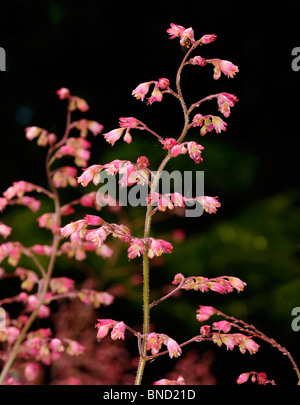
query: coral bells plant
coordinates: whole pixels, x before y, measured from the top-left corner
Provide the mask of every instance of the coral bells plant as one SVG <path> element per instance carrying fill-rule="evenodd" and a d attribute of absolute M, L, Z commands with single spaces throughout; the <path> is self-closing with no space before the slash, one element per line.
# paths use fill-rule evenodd
<path fill-rule="evenodd" d="M 2 300 L 0 304 L 22 303 L 25 311 L 16 319 L 7 319 L 7 327 L 0 335 L 3 348 L 1 353 L 4 365 L 0 379 L 1 383 L 14 383 L 14 365 L 22 364 L 27 382 L 36 379 L 39 362 L 48 365 L 65 354 L 76 356 L 84 352 L 84 345 L 67 336 L 63 338 L 54 337 L 50 329 L 34 329 L 33 324 L 36 318 L 50 317 L 49 303 L 60 298 L 79 298 L 83 303 L 96 307 L 113 304 L 113 296 L 107 292 L 88 289 L 77 289 L 74 280 L 66 277 L 53 277 L 56 258 L 61 255 L 81 261 L 86 258 L 86 252 L 92 251 L 107 259 L 113 252 L 107 244 L 108 239 L 123 242 L 126 247 L 129 262 L 135 261 L 141 268 L 142 275 L 143 325 L 135 329 L 123 319 L 98 318 L 95 322 L 95 337 L 102 345 L 108 339 L 124 341 L 130 333 L 137 339 L 138 362 L 135 384 L 141 385 L 147 363 L 163 355 L 174 359 L 184 356 L 185 348 L 189 343 L 209 341 L 228 350 L 238 350 L 243 354 L 255 354 L 260 348 L 258 341 L 263 341 L 278 349 L 289 358 L 300 382 L 299 370 L 291 355 L 286 349 L 251 325 L 223 313 L 211 306 L 200 305 L 195 314 L 195 323 L 200 322 L 199 334 L 183 342 L 176 341 L 167 330 L 157 331 L 150 323 L 150 310 L 181 291 L 214 292 L 225 295 L 234 291 L 242 292 L 247 283 L 232 275 L 207 278 L 200 275 L 186 277 L 177 270 L 167 294 L 151 302 L 149 284 L 152 260 L 165 254 L 177 254 L 171 243 L 150 233 L 153 218 L 158 212 L 185 210 L 192 204 L 201 206 L 201 213 L 215 214 L 221 205 L 218 197 L 201 194 L 191 197 L 176 190 L 172 192 L 159 192 L 159 183 L 167 164 L 182 155 L 199 166 L 205 157 L 204 148 L 199 142 L 199 138 L 215 132 L 219 134 L 227 130 L 227 125 L 222 116 L 227 118 L 238 99 L 235 95 L 223 92 L 207 96 L 190 105 L 186 104 L 181 88 L 181 78 L 184 67 L 206 68 L 212 65 L 214 81 L 224 76 L 232 79 L 239 70 L 232 62 L 216 58 L 207 60 L 201 55 L 190 56 L 195 50 L 216 40 L 216 35 L 210 34 L 195 40 L 193 29 L 171 24 L 167 32 L 172 40 L 176 38 L 185 53 L 177 72 L 174 88 L 166 77 L 139 84 L 131 93 L 136 99 L 150 106 L 156 102 L 165 102 L 169 96 L 176 98 L 182 108 L 184 125 L 182 129 L 173 138 L 162 136 L 136 117 L 119 117 L 119 127 L 103 133 L 103 126 L 97 122 L 85 119 L 72 122 L 71 115 L 75 109 L 85 113 L 89 107 L 85 100 L 72 95 L 68 89 L 62 88 L 57 91 L 59 98 L 67 101 L 67 121 L 65 133 L 60 140 L 52 133 L 38 127 L 26 127 L 26 137 L 30 140 L 36 139 L 38 145 L 49 148 L 46 159 L 46 171 L 50 190 L 24 181 L 17 182 L 4 192 L 0 202 L 2 210 L 10 205 L 25 205 L 34 212 L 40 210 L 40 201 L 27 194 L 34 192 L 43 194 L 53 202 L 55 211 L 44 213 L 37 218 L 39 226 L 52 232 L 52 242 L 48 245 L 25 246 L 22 242 L 5 242 L 0 247 L 0 260 L 6 260 L 15 269 L 13 275 L 21 280 L 22 292 L 16 296 Z M 119 191 L 138 186 L 146 190 L 144 227 L 142 236 L 134 233 L 135 229 L 126 223 L 112 223 L 103 215 L 97 215 L 103 202 L 113 209 L 118 206 L 116 198 L 102 193 L 101 188 L 63 205 L 59 195 L 59 188 L 93 185 L 98 188 L 104 178 L 115 178 L 119 176 Z M 151 152 L 146 156 L 138 156 L 135 162 L 116 159 L 108 163 L 88 165 L 91 144 L 87 139 L 88 133 L 98 134 L 102 132 L 105 140 L 115 148 L 121 138 L 129 145 L 133 142 L 136 130 L 145 131 L 154 136 L 156 148 L 158 144 L 165 155 L 157 168 L 151 166 Z M 259 384 L 276 384 L 263 372 L 252 371 L 233 377 L 239 385 L 250 380 Z M 193 112 L 208 100 L 215 100 L 221 116 Z M 152 382 L 156 385 L 185 385 L 184 374 L 175 379 L 162 378 Z M 78 216 L 71 222 L 63 219 L 75 213 L 75 208 L 80 205 L 96 211 Z M 23 255 L 30 259 L 34 268 L 30 269 L 18 266 Z M 65 156 L 72 157 L 75 166 L 62 166 L 58 164 Z M 1 223 L 0 232 L 7 239 L 13 229 Z M 213 316 L 220 316 L 219 320 L 209 324 L 205 323 Z M 189 130 L 194 136 L 194 140 L 186 140 Z M 71 130 L 79 131 L 79 136 L 75 137 L 70 135 Z M 40 256 L 47 259 L 46 267 L 40 260 Z M 1 277 L 7 277 L 4 269 Z"/>

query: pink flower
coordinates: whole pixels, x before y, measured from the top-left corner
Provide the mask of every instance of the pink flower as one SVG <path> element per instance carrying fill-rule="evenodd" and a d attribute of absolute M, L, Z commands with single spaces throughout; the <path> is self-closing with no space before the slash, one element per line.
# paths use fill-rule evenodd
<path fill-rule="evenodd" d="M 212 119 L 212 123 L 216 132 L 219 133 L 221 133 L 221 131 L 226 131 L 226 127 L 227 125 L 221 118 L 216 116 L 212 116 L 211 119 Z"/>
<path fill-rule="evenodd" d="M 201 156 L 201 152 L 204 148 L 203 146 L 198 144 L 195 142 L 192 141 L 187 144 L 189 156 L 193 159 L 196 164 L 201 162 L 203 159 Z"/>
<path fill-rule="evenodd" d="M 78 183 L 82 183 L 80 184 L 84 187 L 86 187 L 92 180 L 95 185 L 98 185 L 100 181 L 100 173 L 104 166 L 100 165 L 93 165 L 85 169 L 83 169 L 83 173 L 77 178 Z"/>
<path fill-rule="evenodd" d="M 157 239 L 150 238 L 150 246 L 148 252 L 148 256 L 149 258 L 153 258 L 155 256 L 160 256 L 164 253 L 171 253 L 173 248 L 172 244 L 161 239 Z"/>
<path fill-rule="evenodd" d="M 186 385 L 184 378 L 181 376 L 180 376 L 176 379 L 178 380 L 170 380 L 165 378 L 160 380 L 155 381 L 153 384 L 154 385 Z"/>
<path fill-rule="evenodd" d="M 198 311 L 197 309 L 197 313 L 196 317 L 198 321 L 202 322 L 207 320 L 213 315 L 218 312 L 216 310 L 216 309 L 210 306 L 204 306 L 200 305 Z"/>
<path fill-rule="evenodd" d="M 181 35 L 180 44 L 183 46 L 187 46 L 185 47 L 189 48 L 191 44 L 195 43 L 194 34 L 194 32 L 192 28 L 188 28 L 183 31 Z"/>
<path fill-rule="evenodd" d="M 63 236 L 66 237 L 70 236 L 71 234 L 75 232 L 79 232 L 85 229 L 87 225 L 85 220 L 77 220 L 79 221 L 72 222 L 68 224 L 62 228 L 60 228 L 60 231 Z"/>
<path fill-rule="evenodd" d="M 162 89 L 167 89 L 169 87 L 170 83 L 168 79 L 166 78 L 160 78 L 158 82 L 158 87 Z"/>
<path fill-rule="evenodd" d="M 170 35 L 170 39 L 173 39 L 177 37 L 181 37 L 185 29 L 183 26 L 177 25 L 172 23 L 170 24 L 171 28 L 167 29 L 167 33 Z"/>
<path fill-rule="evenodd" d="M 83 346 L 78 342 L 74 340 L 66 338 L 64 338 L 64 342 L 67 343 L 66 353 L 72 356 L 77 356 L 81 355 L 84 351 L 84 346 Z"/>
<path fill-rule="evenodd" d="M 118 173 L 121 168 L 123 164 L 123 161 L 117 159 L 103 166 L 108 174 L 111 175 L 111 174 L 114 175 Z"/>
<path fill-rule="evenodd" d="M 38 376 L 39 372 L 40 369 L 39 364 L 30 362 L 28 364 L 27 362 L 24 371 L 24 375 L 26 379 L 26 380 L 31 382 L 35 380 Z"/>
<path fill-rule="evenodd" d="M 125 118 L 124 117 L 120 117 L 119 119 L 120 123 L 120 127 L 123 128 L 134 128 L 138 126 L 139 122 L 138 120 L 133 117 L 129 117 Z"/>
<path fill-rule="evenodd" d="M 246 351 L 247 350 L 248 350 L 250 354 L 255 354 L 258 350 L 260 346 L 253 340 L 250 338 L 242 334 L 238 333 L 237 333 L 233 335 L 235 338 L 239 346 L 240 351 L 244 354 Z"/>
<path fill-rule="evenodd" d="M 149 91 L 149 87 L 152 82 L 150 81 L 151 82 L 146 82 L 139 84 L 132 92 L 132 96 L 133 94 L 135 98 L 136 96 L 136 99 L 141 99 L 141 101 L 143 101 L 145 96 L 148 92 Z"/>
<path fill-rule="evenodd" d="M 123 133 L 124 129 L 123 128 L 119 128 L 114 130 L 113 130 L 105 134 L 103 134 L 107 142 L 111 144 L 112 147 L 116 141 L 119 140 Z"/>
<path fill-rule="evenodd" d="M 60 89 L 56 91 L 56 93 L 59 97 L 60 100 L 62 100 L 70 97 L 70 93 L 69 89 L 68 89 L 64 87 L 60 88 Z"/>
<path fill-rule="evenodd" d="M 167 138 L 164 140 L 160 142 L 163 144 L 163 149 L 166 149 L 171 150 L 176 144 L 177 146 L 177 141 L 173 138 Z"/>
<path fill-rule="evenodd" d="M 190 59 L 187 63 L 194 65 L 203 66 L 207 65 L 206 64 L 206 59 L 205 59 L 200 56 L 195 56 L 195 57 Z"/>
<path fill-rule="evenodd" d="M 98 328 L 97 337 L 98 341 L 105 337 L 113 326 L 114 325 L 114 321 L 111 319 L 98 319 L 98 323 L 94 326 Z"/>
<path fill-rule="evenodd" d="M 12 228 L 6 225 L 1 222 L 0 223 L 0 234 L 6 239 L 10 234 L 12 230 Z"/>
<path fill-rule="evenodd" d="M 219 110 L 225 117 L 228 117 L 230 114 L 230 107 L 233 107 L 234 105 L 238 100 L 236 96 L 228 93 L 223 93 L 220 93 L 217 99 Z"/>
<path fill-rule="evenodd" d="M 84 138 L 86 138 L 89 129 L 93 134 L 94 136 L 98 135 L 102 131 L 104 127 L 99 123 L 96 121 L 84 119 L 79 119 L 81 120 L 75 121 L 71 124 L 71 128 L 75 127 L 76 128 L 80 131 L 80 136 Z"/>
<path fill-rule="evenodd" d="M 103 221 L 101 217 L 93 215 L 86 214 L 84 219 L 88 225 L 92 225 L 97 226 L 103 223 Z"/>
<path fill-rule="evenodd" d="M 107 233 L 103 228 L 104 227 L 101 227 L 95 230 L 86 231 L 85 235 L 85 239 L 92 242 L 94 245 L 98 247 L 101 246 L 106 239 L 108 234 Z"/>
<path fill-rule="evenodd" d="M 221 331 L 225 333 L 229 332 L 231 328 L 231 324 L 227 321 L 223 320 L 224 321 L 214 322 L 213 325 L 213 329 Z"/>
<path fill-rule="evenodd" d="M 197 197 L 196 199 L 203 207 L 206 212 L 210 214 L 212 213 L 216 213 L 216 209 L 221 206 L 217 199 L 219 197 L 214 197 L 204 196 L 202 197 Z"/>
<path fill-rule="evenodd" d="M 182 207 L 186 206 L 184 204 L 185 197 L 183 197 L 180 193 L 176 192 L 171 195 L 171 199 L 174 204 L 175 207 Z"/>
<path fill-rule="evenodd" d="M 128 255 L 129 261 L 137 256 L 139 256 L 144 253 L 144 245 L 142 240 L 140 239 L 135 238 L 131 243 L 129 248 L 128 249 Z"/>
<path fill-rule="evenodd" d="M 178 357 L 181 355 L 182 351 L 180 347 L 176 341 L 170 338 L 169 337 L 167 343 L 167 347 L 169 354 L 170 358 L 174 357 L 173 356 L 177 358 Z"/>
<path fill-rule="evenodd" d="M 50 288 L 53 293 L 62 294 L 71 291 L 73 288 L 74 290 L 74 285 L 75 281 L 69 278 L 65 277 L 53 277 L 50 281 Z"/>
<path fill-rule="evenodd" d="M 151 332 L 147 337 L 147 350 L 151 350 L 152 355 L 156 355 L 159 351 L 161 347 L 162 343 L 162 342 L 158 335 L 154 332 Z"/>
<path fill-rule="evenodd" d="M 208 44 L 209 43 L 215 41 L 215 40 L 217 36 L 214 34 L 207 34 L 203 36 L 202 36 L 200 40 L 200 43 L 204 44 Z"/>
<path fill-rule="evenodd" d="M 122 322 L 118 322 L 115 324 L 111 333 L 111 337 L 113 340 L 120 339 L 124 340 L 125 338 L 125 324 L 121 321 Z"/>
<path fill-rule="evenodd" d="M 200 332 L 200 333 L 203 337 L 208 336 L 209 336 L 210 332 L 210 325 L 203 325 L 202 327 L 201 325 Z"/>
<path fill-rule="evenodd" d="M 242 384 L 248 381 L 250 374 L 251 373 L 242 373 L 238 378 L 237 380 L 237 384 Z"/>
<path fill-rule="evenodd" d="M 20 330 L 17 328 L 13 326 L 9 326 L 5 331 L 7 338 L 8 343 L 13 344 L 16 340 L 18 337 L 20 333 Z"/>
<path fill-rule="evenodd" d="M 239 292 L 244 290 L 244 286 L 248 285 L 247 284 L 239 279 L 240 278 L 232 277 L 228 277 L 228 280 L 229 282 L 232 286 L 234 288 Z"/>
<path fill-rule="evenodd" d="M 69 166 L 65 166 L 60 168 L 56 170 L 53 176 L 53 181 L 55 185 L 57 188 L 62 187 L 60 188 L 65 188 L 69 185 L 74 187 L 77 186 L 77 182 L 75 178 L 77 174 L 77 169 L 74 167 Z"/>
<path fill-rule="evenodd" d="M 145 156 L 141 156 L 137 159 L 137 163 L 136 166 L 138 170 L 145 168 L 150 165 L 149 159 Z"/>
<path fill-rule="evenodd" d="M 208 63 L 212 63 L 215 67 L 214 68 L 214 79 L 216 80 L 220 78 L 222 72 L 229 77 L 233 78 L 235 74 L 235 73 L 239 72 L 238 66 L 235 65 L 229 61 L 225 60 L 217 59 L 218 58 L 214 59 L 207 60 Z"/>
<path fill-rule="evenodd" d="M 70 99 L 70 107 L 69 105 L 70 111 L 75 111 L 73 110 L 78 109 L 82 112 L 86 112 L 89 108 L 89 106 L 87 102 L 83 99 L 79 97 L 73 96 Z"/>
<path fill-rule="evenodd" d="M 157 101 L 160 102 L 162 101 L 163 94 L 162 93 L 159 89 L 159 87 L 158 82 L 155 82 L 155 85 L 153 90 L 151 94 L 151 97 L 148 98 L 148 100 L 147 104 L 149 104 L 151 105 L 152 103 Z"/>

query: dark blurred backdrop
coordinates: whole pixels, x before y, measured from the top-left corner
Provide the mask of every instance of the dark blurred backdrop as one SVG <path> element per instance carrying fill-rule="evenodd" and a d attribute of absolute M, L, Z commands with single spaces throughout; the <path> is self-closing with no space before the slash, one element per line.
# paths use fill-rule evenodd
<path fill-rule="evenodd" d="M 205 193 L 219 196 L 222 206 L 216 215 L 207 215 L 194 219 L 178 219 L 177 227 L 184 227 L 188 243 L 175 245 L 174 254 L 166 258 L 165 275 L 153 275 L 154 286 L 160 281 L 169 283 L 178 271 L 188 275 L 200 274 L 211 277 L 227 274 L 242 278 L 248 285 L 245 292 L 226 297 L 213 294 L 192 296 L 190 305 L 188 296 L 185 304 L 171 302 L 163 308 L 180 341 L 181 322 L 186 322 L 187 335 L 198 331 L 193 312 L 199 304 L 218 306 L 233 315 L 243 317 L 286 346 L 300 363 L 299 334 L 291 329 L 292 309 L 300 305 L 299 242 L 299 99 L 300 73 L 292 70 L 292 49 L 300 45 L 298 17 L 300 8 L 298 1 L 270 2 L 261 6 L 262 2 L 164 2 L 68 1 L 46 0 L 40 1 L 2 0 L 0 8 L 0 46 L 6 50 L 7 72 L 0 72 L 0 112 L 1 144 L 0 148 L 1 192 L 11 185 L 12 181 L 24 179 L 45 184 L 45 175 L 41 169 L 44 153 L 41 149 L 25 140 L 24 128 L 35 124 L 61 135 L 65 121 L 65 103 L 57 99 L 56 90 L 62 86 L 70 88 L 72 93 L 86 99 L 91 108 L 85 116 L 103 123 L 106 132 L 118 127 L 118 117 L 134 116 L 165 137 L 177 136 L 183 125 L 180 105 L 166 94 L 162 102 L 149 106 L 131 96 L 132 90 L 141 82 L 167 77 L 174 89 L 176 71 L 183 56 L 177 38 L 171 41 L 166 31 L 171 22 L 193 28 L 196 38 L 213 33 L 217 35 L 217 41 L 200 49 L 202 57 L 227 59 L 239 66 L 239 72 L 232 80 L 224 76 L 214 82 L 211 65 L 204 68 L 188 66 L 182 76 L 182 89 L 188 104 L 209 94 L 223 91 L 236 94 L 239 100 L 228 119 L 227 132 L 219 134 L 211 133 L 200 139 L 197 128 L 189 135 L 205 146 L 204 163 L 197 169 L 205 171 Z M 114 158 L 133 159 L 147 153 L 154 166 L 161 159 L 160 149 L 151 157 L 149 150 L 156 142 L 148 136 L 133 130 L 133 143 L 129 146 L 120 141 L 112 149 L 100 136 L 95 140 L 91 164 L 102 163 Z M 286 358 L 272 349 L 254 355 L 248 368 L 267 371 L 279 383 L 295 383 L 295 378 Z M 222 347 L 218 352 L 215 371 L 221 383 L 232 382 L 232 377 L 248 369 L 238 362 L 251 356 L 228 353 Z M 194 167 L 183 157 L 176 162 L 181 169 Z M 215 102 L 203 106 L 205 113 L 217 113 Z M 162 230 L 171 229 L 174 224 L 167 221 Z M 190 318 L 186 316 L 187 307 L 192 313 Z M 157 319 L 162 328 L 165 321 Z"/>

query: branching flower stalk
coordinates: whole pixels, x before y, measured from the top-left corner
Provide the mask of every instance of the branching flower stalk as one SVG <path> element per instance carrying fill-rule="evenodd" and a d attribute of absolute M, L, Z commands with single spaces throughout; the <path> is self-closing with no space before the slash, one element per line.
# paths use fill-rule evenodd
<path fill-rule="evenodd" d="M 5 348 L 0 353 L 0 358 L 5 361 L 0 378 L 0 383 L 17 384 L 13 376 L 14 362 L 29 358 L 48 366 L 65 352 L 72 355 L 83 354 L 84 348 L 80 343 L 67 338 L 52 338 L 50 329 L 34 330 L 33 325 L 37 317 L 48 317 L 50 313 L 49 304 L 54 300 L 65 298 L 78 298 L 84 303 L 97 308 L 101 305 L 111 305 L 114 297 L 108 293 L 87 289 L 74 289 L 74 280 L 64 277 L 53 277 L 56 258 L 62 254 L 82 262 L 86 257 L 86 252 L 91 251 L 104 258 L 110 257 L 113 252 L 105 242 L 109 236 L 128 244 L 127 255 L 129 260 L 141 257 L 143 274 L 143 320 L 142 331 L 134 329 L 122 320 L 98 319 L 96 337 L 99 342 L 109 334 L 113 340 L 124 340 L 126 331 L 132 334 L 137 340 L 139 360 L 135 381 L 136 386 L 141 384 L 147 362 L 166 354 L 171 358 L 180 356 L 184 347 L 190 343 L 208 341 L 231 350 L 238 348 L 241 353 L 255 354 L 260 347 L 254 339 L 259 339 L 275 347 L 289 358 L 300 382 L 299 370 L 292 356 L 286 349 L 251 325 L 223 313 L 213 307 L 200 305 L 196 314 L 196 320 L 202 323 L 215 314 L 224 318 L 210 325 L 205 324 L 200 327 L 200 333 L 184 342 L 178 343 L 167 334 L 150 330 L 150 310 L 182 290 L 192 290 L 204 293 L 211 291 L 221 294 L 243 291 L 247 283 L 234 276 L 223 276 L 208 278 L 199 275 L 187 277 L 180 273 L 176 274 L 172 283 L 175 287 L 164 296 L 150 303 L 150 261 L 155 257 L 172 253 L 173 247 L 170 242 L 152 237 L 151 226 L 156 213 L 168 211 L 172 214 L 176 208 L 184 209 L 189 207 L 191 203 L 200 205 L 204 212 L 214 214 L 221 205 L 217 197 L 198 195 L 194 197 L 186 196 L 177 191 L 160 194 L 157 190 L 164 170 L 170 160 L 184 154 L 198 164 L 203 161 L 202 152 L 204 147 L 196 141 L 185 141 L 188 130 L 200 127 L 200 137 L 212 132 L 220 133 L 226 130 L 227 125 L 220 116 L 196 114 L 191 117 L 192 112 L 204 102 L 215 99 L 222 115 L 228 117 L 237 100 L 235 95 L 224 92 L 208 95 L 187 107 L 181 88 L 182 69 L 187 66 L 203 67 L 209 64 L 213 65 L 213 79 L 218 80 L 222 74 L 233 79 L 239 68 L 229 61 L 216 58 L 206 59 L 199 55 L 190 56 L 198 47 L 215 41 L 216 34 L 203 35 L 199 40 L 195 40 L 193 29 L 173 24 L 167 31 L 171 39 L 178 38 L 185 54 L 176 74 L 176 91 L 171 89 L 169 79 L 163 78 L 139 84 L 132 92 L 133 97 L 143 102 L 152 87 L 151 95 L 147 99 L 147 105 L 162 101 L 166 94 L 176 98 L 182 107 L 184 123 L 177 139 L 164 137 L 135 117 L 119 117 L 119 127 L 103 134 L 106 141 L 112 146 L 122 137 L 128 145 L 132 142 L 131 130 L 145 131 L 154 136 L 166 154 L 155 173 L 150 167 L 149 157 L 141 156 L 134 162 L 116 159 L 108 163 L 88 166 L 90 142 L 85 139 L 89 131 L 96 135 L 103 131 L 103 126 L 95 121 L 83 119 L 71 122 L 71 112 L 77 109 L 83 112 L 89 110 L 86 101 L 71 94 L 67 88 L 62 88 L 57 91 L 59 98 L 68 102 L 66 130 L 60 141 L 52 134 L 39 127 L 26 127 L 26 137 L 30 140 L 37 138 L 38 145 L 49 147 L 46 160 L 46 171 L 50 190 L 24 181 L 14 183 L 0 198 L 0 210 L 9 205 L 25 205 L 35 212 L 39 209 L 40 202 L 26 195 L 33 191 L 44 194 L 54 202 L 54 213 L 45 213 L 37 219 L 40 226 L 53 232 L 51 246 L 43 245 L 25 246 L 19 241 L 3 243 L 0 247 L 0 263 L 7 259 L 9 264 L 15 268 L 13 275 L 20 278 L 23 291 L 15 297 L 3 298 L 0 304 L 7 305 L 13 302 L 22 302 L 25 313 L 30 313 L 29 317 L 22 315 L 14 320 L 9 320 L 9 327 L 4 331 L 0 331 L 0 342 Z M 101 192 L 101 188 L 96 192 L 88 193 L 62 206 L 57 188 L 81 185 L 85 187 L 92 182 L 96 186 L 100 185 L 102 174 L 110 176 L 120 176 L 119 185 L 121 189 L 136 185 L 147 187 L 146 210 L 142 237 L 135 236 L 127 225 L 111 223 L 98 215 L 88 214 L 81 218 L 62 225 L 63 217 L 74 214 L 77 204 L 100 211 L 102 204 L 114 209 L 118 204 L 114 198 Z M 276 384 L 265 373 L 253 371 L 242 373 L 236 381 L 241 384 L 250 380 L 259 384 Z M 51 164 L 66 156 L 74 158 L 75 165 L 84 170 L 77 178 L 77 169 L 68 165 L 53 169 Z M 31 258 L 38 272 L 17 266 L 22 255 Z M 180 376 L 177 380 L 162 379 L 155 381 L 155 385 L 185 385 L 184 377 Z M 25 380 L 30 381 L 37 377 L 36 364 L 28 363 L 26 367 Z M 0 234 L 6 239 L 10 234 L 12 229 L 0 222 Z M 48 265 L 44 268 L 37 255 L 48 256 Z M 81 134 L 76 138 L 69 135 L 72 129 L 77 129 Z M 0 276 L 10 276 L 0 268 Z M 34 286 L 38 289 L 37 294 L 31 294 Z M 231 328 L 239 330 L 232 333 Z"/>
<path fill-rule="evenodd" d="M 6 329 L 0 331 L 0 342 L 7 343 L 7 351 L 1 350 L 1 357 L 5 362 L 0 375 L 0 385 L 5 383 L 12 384 L 17 383 L 12 376 L 15 359 L 30 358 L 49 366 L 52 360 L 57 359 L 65 351 L 72 355 L 78 355 L 83 351 L 83 347 L 79 343 L 66 338 L 64 342 L 57 338 L 51 339 L 51 331 L 46 329 L 33 330 L 32 326 L 37 318 L 46 318 L 51 314 L 48 305 L 54 300 L 77 297 L 83 302 L 98 307 L 103 304 L 108 305 L 114 300 L 110 294 L 87 289 L 81 290 L 74 290 L 74 281 L 66 277 L 53 277 L 57 257 L 66 254 L 70 257 L 76 256 L 76 260 L 84 260 L 86 251 L 96 250 L 92 244 L 87 242 L 83 243 L 75 239 L 71 242 L 61 244 L 62 238 L 59 231 L 62 225 L 62 217 L 74 213 L 74 206 L 79 204 L 85 206 L 96 207 L 96 194 L 83 196 L 65 205 L 61 204 L 58 188 L 70 185 L 77 186 L 76 174 L 78 170 L 73 167 L 63 166 L 52 170 L 52 164 L 65 156 L 72 156 L 79 167 L 86 166 L 89 158 L 88 148 L 90 144 L 85 139 L 88 129 L 96 135 L 102 131 L 103 126 L 95 121 L 84 120 L 71 122 L 71 114 L 76 108 L 85 113 L 89 107 L 85 100 L 71 95 L 67 89 L 63 88 L 56 92 L 61 100 L 68 98 L 66 126 L 64 134 L 58 142 L 56 135 L 38 127 L 29 127 L 25 130 L 27 140 L 37 139 L 38 146 L 48 147 L 45 163 L 45 169 L 50 191 L 40 186 L 24 181 L 14 182 L 12 186 L 4 192 L 0 200 L 0 208 L 2 212 L 7 206 L 23 205 L 35 212 L 40 208 L 41 202 L 25 194 L 35 191 L 43 194 L 52 200 L 54 207 L 54 212 L 41 215 L 38 219 L 39 226 L 52 231 L 52 241 L 50 245 L 35 245 L 28 248 L 18 241 L 3 243 L 0 247 L 0 262 L 7 258 L 10 265 L 17 268 L 13 274 L 6 274 L 1 267 L 1 277 L 18 276 L 22 282 L 21 287 L 25 291 L 13 297 L 5 298 L 0 301 L 1 305 L 10 304 L 14 302 L 21 302 L 25 306 L 24 311 L 30 313 L 29 317 L 22 315 L 16 320 L 8 320 Z M 31 259 L 39 272 L 39 276 L 34 270 L 17 267 L 22 255 Z M 27 366 L 25 361 L 26 377 L 31 382 L 36 375 L 36 363 L 29 362 Z M 0 233 L 5 239 L 12 233 L 12 228 L 0 222 Z M 80 130 L 80 138 L 70 137 L 70 130 L 75 127 Z M 39 259 L 37 255 L 48 256 L 48 263 L 45 268 Z M 36 284 L 37 294 L 29 294 L 33 289 Z M 110 256 L 112 252 L 106 251 L 106 257 Z M 34 340 L 36 348 L 31 347 Z M 97 254 L 102 255 L 98 250 Z"/>

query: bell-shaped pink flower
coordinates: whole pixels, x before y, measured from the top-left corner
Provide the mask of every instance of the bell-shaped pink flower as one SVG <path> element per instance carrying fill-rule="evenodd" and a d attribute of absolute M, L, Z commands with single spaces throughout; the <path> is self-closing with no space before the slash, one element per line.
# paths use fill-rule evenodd
<path fill-rule="evenodd" d="M 125 324 L 121 321 L 122 322 L 118 322 L 115 324 L 111 333 L 111 338 L 114 340 L 119 339 L 124 340 L 125 338 Z"/>
<path fill-rule="evenodd" d="M 141 99 L 141 101 L 143 101 L 146 94 L 148 93 L 150 84 L 153 82 L 151 80 L 150 82 L 146 82 L 139 84 L 132 92 L 132 96 L 133 94 L 135 98 L 136 96 L 136 99 Z"/>
<path fill-rule="evenodd" d="M 176 341 L 170 338 L 169 337 L 167 343 L 167 347 L 169 354 L 170 358 L 174 357 L 173 356 L 177 358 L 178 357 L 182 354 L 182 351 L 180 347 Z"/>

